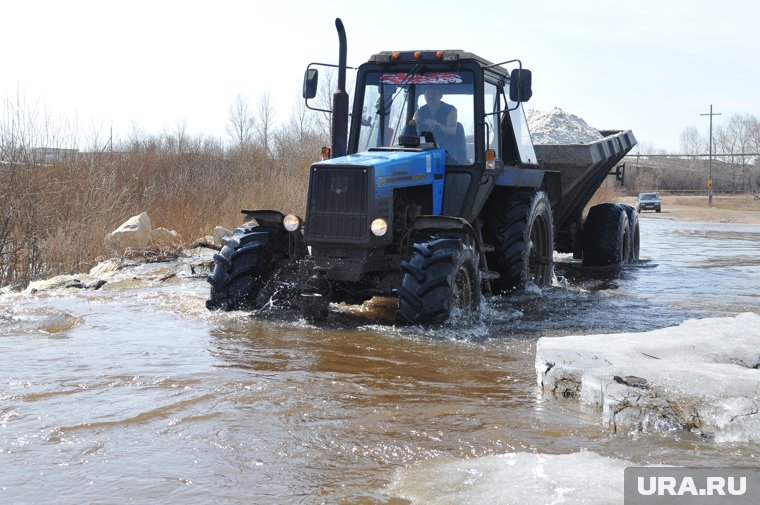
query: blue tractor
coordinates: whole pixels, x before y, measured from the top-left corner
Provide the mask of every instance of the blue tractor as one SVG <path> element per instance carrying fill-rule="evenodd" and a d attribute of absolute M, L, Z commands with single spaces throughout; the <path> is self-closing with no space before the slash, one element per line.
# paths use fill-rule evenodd
<path fill-rule="evenodd" d="M 602 140 L 589 144 L 533 146 L 522 105 L 531 97 L 531 74 L 517 59 L 496 64 L 462 50 L 389 51 L 375 54 L 357 69 L 353 107 L 350 113 L 346 82 L 346 38 L 342 22 L 335 20 L 340 42 L 337 89 L 332 100 L 332 144 L 321 161 L 311 165 L 305 218 L 270 210 L 244 210 L 246 225 L 237 228 L 216 256 L 207 308 L 214 310 L 257 310 L 272 302 L 296 305 L 308 321 L 326 319 L 330 303 L 359 304 L 377 295 L 398 297 L 396 320 L 409 325 L 443 322 L 453 316 L 477 316 L 481 295 L 547 285 L 552 281 L 554 251 L 572 252 L 590 266 L 618 265 L 638 258 L 638 225 L 633 210 L 613 203 L 594 207 L 585 221 L 584 208 L 615 165 L 621 176 L 619 161 L 636 143 L 631 131 L 601 131 Z M 310 64 L 304 76 L 304 96 L 308 103 L 316 96 L 320 64 Z"/>

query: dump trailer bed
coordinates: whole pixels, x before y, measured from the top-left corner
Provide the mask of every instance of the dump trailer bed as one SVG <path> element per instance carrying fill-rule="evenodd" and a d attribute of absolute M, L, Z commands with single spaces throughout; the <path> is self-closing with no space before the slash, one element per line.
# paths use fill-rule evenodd
<path fill-rule="evenodd" d="M 555 229 L 560 236 L 574 223 L 578 222 L 584 209 L 600 186 L 604 183 L 605 179 L 630 150 L 636 145 L 636 139 L 630 130 L 622 131 L 602 131 L 603 138 L 588 144 L 547 144 L 534 146 L 539 165 L 542 169 L 561 172 L 562 185 L 562 200 L 553 207 L 553 216 Z"/>

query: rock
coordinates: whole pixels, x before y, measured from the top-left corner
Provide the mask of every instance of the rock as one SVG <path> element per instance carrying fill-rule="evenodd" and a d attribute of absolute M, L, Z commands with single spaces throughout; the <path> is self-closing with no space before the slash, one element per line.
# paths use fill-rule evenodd
<path fill-rule="evenodd" d="M 100 289 L 107 281 L 95 279 L 88 275 L 60 275 L 49 279 L 30 282 L 25 291 L 28 294 L 34 294 L 40 292 L 62 289 L 72 288 L 77 289 Z"/>
<path fill-rule="evenodd" d="M 230 230 L 221 226 L 216 226 L 212 232 L 213 244 L 221 247 L 223 244 L 223 238 L 230 236 L 234 233 Z"/>
<path fill-rule="evenodd" d="M 105 238 L 105 244 L 108 250 L 118 252 L 122 252 L 128 249 L 144 249 L 150 244 L 151 236 L 151 225 L 148 213 L 144 212 L 141 214 L 130 218 L 115 230 L 108 234 Z"/>
<path fill-rule="evenodd" d="M 150 234 L 150 245 L 159 248 L 175 247 L 180 245 L 182 241 L 181 236 L 175 231 L 161 227 L 151 231 Z"/>
<path fill-rule="evenodd" d="M 221 246 L 214 243 L 214 238 L 210 235 L 206 235 L 206 236 L 198 238 L 191 243 L 188 250 L 193 250 L 201 248 L 212 249 L 218 252 L 221 248 Z"/>
<path fill-rule="evenodd" d="M 90 270 L 89 275 L 99 279 L 109 279 L 113 277 L 114 273 L 124 268 L 124 262 L 118 259 L 110 259 L 102 262 L 97 265 Z"/>

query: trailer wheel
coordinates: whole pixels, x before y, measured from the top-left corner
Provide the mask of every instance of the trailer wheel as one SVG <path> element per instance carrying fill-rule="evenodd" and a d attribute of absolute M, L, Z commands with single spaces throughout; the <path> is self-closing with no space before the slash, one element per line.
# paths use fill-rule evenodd
<path fill-rule="evenodd" d="M 531 284 L 541 288 L 548 286 L 551 281 L 553 273 L 553 228 L 551 208 L 548 198 L 543 191 L 521 190 L 510 194 L 505 198 L 496 200 L 488 207 L 486 220 L 485 241 L 494 244 L 495 252 L 489 255 L 489 268 L 495 268 L 501 276 L 494 284 L 494 292 L 522 289 Z"/>
<path fill-rule="evenodd" d="M 637 262 L 640 258 L 640 227 L 636 209 L 629 205 L 622 205 L 627 215 L 629 230 L 629 252 L 627 258 L 627 262 Z"/>
<path fill-rule="evenodd" d="M 480 301 L 480 284 L 479 258 L 471 242 L 455 238 L 435 238 L 431 241 L 414 245 L 411 257 L 401 265 L 403 273 L 401 286 L 399 290 L 399 305 L 395 316 L 400 323 L 414 324 L 443 322 L 453 315 L 472 316 L 477 313 Z"/>
<path fill-rule="evenodd" d="M 628 258 L 630 250 L 630 236 L 628 215 L 623 205 L 608 203 L 603 203 L 591 208 L 584 224 L 583 233 L 584 240 L 583 255 L 583 266 L 590 267 L 621 266 Z"/>
<path fill-rule="evenodd" d="M 212 274 L 207 279 L 211 285 L 210 296 L 206 303 L 208 310 L 256 310 L 267 302 L 259 298 L 259 294 L 272 279 L 280 261 L 288 255 L 288 240 L 286 231 L 276 228 L 258 226 L 250 228 L 237 228 L 231 237 L 226 237 L 224 247 L 214 256 L 215 266 Z"/>

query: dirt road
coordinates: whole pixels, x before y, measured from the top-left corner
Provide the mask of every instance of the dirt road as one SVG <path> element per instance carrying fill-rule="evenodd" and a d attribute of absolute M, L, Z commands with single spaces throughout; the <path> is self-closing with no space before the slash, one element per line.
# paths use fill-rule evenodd
<path fill-rule="evenodd" d="M 665 219 L 680 219 L 684 220 L 729 223 L 760 224 L 760 200 L 755 200 L 750 196 L 717 196 L 713 198 L 713 207 L 708 207 L 708 201 L 706 196 L 675 196 L 665 195 L 660 197 L 662 202 L 662 213 L 648 212 L 643 213 L 644 216 Z M 623 198 L 624 203 L 635 205 L 635 198 Z"/>

